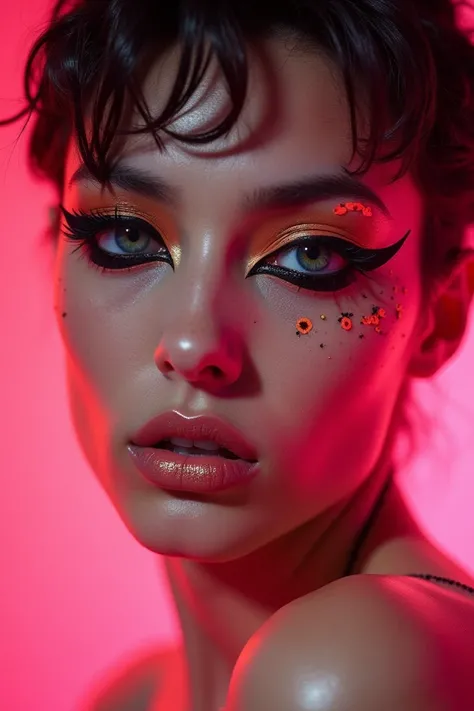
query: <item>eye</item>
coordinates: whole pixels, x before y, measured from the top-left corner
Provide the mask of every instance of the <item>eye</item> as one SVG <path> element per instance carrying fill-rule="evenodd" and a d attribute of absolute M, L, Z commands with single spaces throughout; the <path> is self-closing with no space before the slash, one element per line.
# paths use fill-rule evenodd
<path fill-rule="evenodd" d="M 314 235 L 308 235 L 295 240 L 292 244 L 284 247 L 263 259 L 252 268 L 249 275 L 266 274 L 274 276 L 301 288 L 313 291 L 336 291 L 346 287 L 355 280 L 356 274 L 352 258 L 349 254 L 352 245 L 345 240 L 338 238 Z"/>
<path fill-rule="evenodd" d="M 267 263 L 282 267 L 296 272 L 301 271 L 309 275 L 324 274 L 333 274 L 343 269 L 349 263 L 342 256 L 327 246 L 324 246 L 317 238 L 306 244 L 292 246 L 277 253 L 269 260 L 265 260 Z"/>
<path fill-rule="evenodd" d="M 66 224 L 62 231 L 68 240 L 76 244 L 90 264 L 94 265 L 104 271 L 127 269 L 143 264 L 153 262 L 165 262 L 173 267 L 173 261 L 160 233 L 147 221 L 133 215 L 125 215 L 104 213 L 99 211 L 88 213 L 81 211 L 70 213 L 61 206 Z"/>
<path fill-rule="evenodd" d="M 155 251 L 160 254 L 163 250 L 163 246 L 158 244 L 149 233 L 139 226 L 131 226 L 119 223 L 111 229 L 97 233 L 96 238 L 96 243 L 100 249 L 111 254 L 124 255 L 150 254 Z"/>
<path fill-rule="evenodd" d="M 352 284 L 359 275 L 363 276 L 384 266 L 400 251 L 410 234 L 410 230 L 397 243 L 384 248 L 372 249 L 362 248 L 343 238 L 313 234 L 302 237 L 261 260 L 251 268 L 248 277 L 263 274 L 271 275 L 301 288 L 316 292 L 332 292 L 341 290 Z"/>

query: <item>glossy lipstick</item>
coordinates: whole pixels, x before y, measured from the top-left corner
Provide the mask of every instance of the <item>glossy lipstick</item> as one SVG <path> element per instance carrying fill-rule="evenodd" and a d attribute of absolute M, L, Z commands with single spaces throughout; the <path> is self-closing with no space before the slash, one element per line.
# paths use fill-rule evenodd
<path fill-rule="evenodd" d="M 214 416 L 186 417 L 175 411 L 164 413 L 151 421 L 136 434 L 128 448 L 131 457 L 140 473 L 149 481 L 164 489 L 200 493 L 213 493 L 240 486 L 251 481 L 260 469 L 255 450 L 233 426 Z M 199 442 L 206 441 L 214 443 L 222 450 L 226 450 L 229 455 L 208 452 L 200 454 L 174 452 L 170 448 L 170 440 L 179 438 Z"/>

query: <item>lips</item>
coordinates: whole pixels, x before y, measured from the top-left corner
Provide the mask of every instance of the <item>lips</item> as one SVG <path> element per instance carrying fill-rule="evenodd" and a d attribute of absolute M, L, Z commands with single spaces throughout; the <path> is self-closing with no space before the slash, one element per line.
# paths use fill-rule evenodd
<path fill-rule="evenodd" d="M 214 416 L 199 416 L 187 417 L 175 411 L 169 411 L 158 416 L 149 422 L 134 435 L 132 444 L 142 447 L 155 447 L 160 446 L 167 447 L 172 439 L 179 439 L 202 443 L 207 442 L 215 443 L 219 448 L 219 455 L 225 456 L 226 450 L 230 455 L 248 462 L 257 462 L 257 452 L 240 432 L 229 423 Z M 209 455 L 215 452 L 208 452 Z"/>

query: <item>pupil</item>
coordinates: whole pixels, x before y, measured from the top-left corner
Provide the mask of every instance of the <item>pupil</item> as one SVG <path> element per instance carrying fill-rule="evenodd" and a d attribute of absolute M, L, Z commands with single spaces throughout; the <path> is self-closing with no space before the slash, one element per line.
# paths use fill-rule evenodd
<path fill-rule="evenodd" d="M 298 261 L 303 268 L 307 270 L 320 271 L 327 267 L 329 262 L 326 252 L 320 245 L 308 245 L 299 248 L 297 255 Z"/>
<path fill-rule="evenodd" d="M 150 242 L 151 238 L 136 227 L 122 227 L 119 232 L 116 233 L 115 238 L 118 245 L 123 249 L 131 254 L 140 253 L 147 249 Z"/>
<path fill-rule="evenodd" d="M 316 260 L 320 257 L 321 253 L 321 249 L 317 246 L 315 245 L 313 246 L 307 246 L 303 248 L 304 254 L 304 256 L 310 260 Z"/>
<path fill-rule="evenodd" d="M 125 228 L 126 237 L 129 241 L 133 242 L 137 242 L 139 238 L 137 234 L 137 230 L 132 228 L 126 227 L 128 228 Z"/>

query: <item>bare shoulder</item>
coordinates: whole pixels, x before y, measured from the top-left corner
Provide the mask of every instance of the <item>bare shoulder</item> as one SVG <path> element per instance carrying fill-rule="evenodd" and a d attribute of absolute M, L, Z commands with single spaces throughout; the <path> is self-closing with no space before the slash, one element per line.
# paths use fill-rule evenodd
<path fill-rule="evenodd" d="M 349 707 L 355 711 L 383 708 L 387 711 L 451 711 L 469 706 L 474 694 L 472 675 L 474 656 L 471 642 L 474 634 L 474 601 L 441 588 L 435 588 L 433 596 L 430 586 L 421 581 L 395 575 L 354 575 L 340 580 L 283 607 L 262 627 L 238 662 L 233 679 L 233 695 L 245 699 L 245 711 L 266 707 L 279 711 L 305 709 L 303 695 L 324 700 L 324 709 L 328 711 Z"/>
<path fill-rule="evenodd" d="M 165 679 L 169 678 L 178 664 L 179 652 L 178 648 L 167 648 L 147 651 L 135 655 L 104 675 L 99 681 L 94 684 L 94 688 L 88 693 L 88 699 L 80 711 L 152 711 L 156 698 L 164 684 Z"/>

